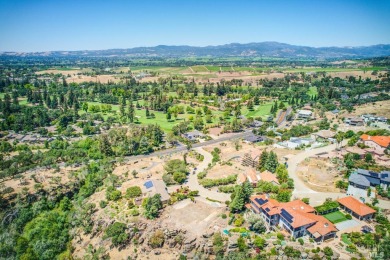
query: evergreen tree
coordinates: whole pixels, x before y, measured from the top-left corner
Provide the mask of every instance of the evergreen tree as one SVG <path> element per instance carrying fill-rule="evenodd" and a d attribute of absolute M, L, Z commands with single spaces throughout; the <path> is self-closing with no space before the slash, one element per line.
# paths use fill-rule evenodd
<path fill-rule="evenodd" d="M 149 108 L 147 106 L 146 111 L 146 118 L 149 118 L 150 116 Z"/>
<path fill-rule="evenodd" d="M 99 139 L 99 149 L 101 153 L 107 156 L 109 156 L 113 155 L 113 150 L 112 152 L 111 144 L 108 139 L 108 136 L 106 135 L 101 135 L 101 137 Z"/>
<path fill-rule="evenodd" d="M 254 98 L 254 103 L 255 105 L 259 105 L 260 103 L 259 97 L 256 95 Z"/>
<path fill-rule="evenodd" d="M 12 93 L 12 97 L 13 101 L 12 100 L 13 105 L 17 105 L 15 106 L 19 105 L 18 97 L 18 93 L 15 89 Z"/>
<path fill-rule="evenodd" d="M 130 123 L 133 123 L 134 122 L 134 118 L 135 114 L 134 107 L 132 100 L 129 100 L 128 111 L 128 118 Z"/>
<path fill-rule="evenodd" d="M 259 164 L 258 168 L 262 171 L 266 170 L 265 169 L 265 167 L 269 154 L 265 149 L 261 154 L 259 160 Z"/>
<path fill-rule="evenodd" d="M 123 118 L 125 116 L 125 112 L 126 100 L 124 96 L 123 95 L 121 99 L 120 110 L 120 114 Z"/>
<path fill-rule="evenodd" d="M 272 151 L 270 152 L 265 165 L 265 169 L 273 173 L 275 172 L 277 167 L 278 167 L 279 163 L 278 162 L 277 155 L 273 152 Z"/>

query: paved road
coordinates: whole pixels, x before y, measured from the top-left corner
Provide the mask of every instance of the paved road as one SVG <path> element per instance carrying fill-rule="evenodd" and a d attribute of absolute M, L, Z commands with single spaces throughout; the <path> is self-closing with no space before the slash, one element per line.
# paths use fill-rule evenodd
<path fill-rule="evenodd" d="M 234 139 L 240 138 L 244 138 L 251 135 L 253 131 L 249 130 L 246 130 L 246 131 L 228 135 L 217 139 L 194 144 L 193 143 L 192 148 L 196 148 L 214 144 Z M 154 152 L 149 154 L 143 155 L 132 156 L 128 156 L 124 158 L 124 161 L 128 161 L 130 160 L 148 158 L 158 156 L 168 155 L 179 152 L 186 151 L 188 147 L 184 146 L 180 146 L 178 147 L 172 148 Z"/>
<path fill-rule="evenodd" d="M 200 185 L 198 181 L 197 174 L 201 172 L 207 168 L 208 164 L 212 162 L 212 155 L 208 152 L 206 151 L 201 147 L 200 147 L 193 149 L 197 152 L 203 155 L 204 159 L 197 167 L 196 173 L 194 174 L 191 172 L 189 176 L 188 181 L 186 184 L 192 190 L 198 190 L 201 197 L 206 198 L 208 197 L 222 202 L 223 204 L 226 200 L 230 200 L 230 194 L 222 193 L 212 190 L 207 189 Z"/>
<path fill-rule="evenodd" d="M 310 193 L 318 193 L 306 186 L 304 182 L 298 177 L 296 173 L 297 169 L 297 165 L 307 158 L 309 158 L 315 156 L 316 154 L 328 152 L 332 151 L 336 149 L 336 144 L 332 144 L 325 147 L 318 148 L 307 150 L 304 151 L 296 155 L 288 160 L 288 171 L 289 175 L 294 181 L 295 189 L 294 187 L 293 195 L 303 193 L 309 194 Z"/>
<path fill-rule="evenodd" d="M 347 196 L 345 193 L 327 192 L 317 192 L 306 186 L 306 184 L 298 177 L 296 173 L 297 169 L 297 165 L 307 158 L 313 157 L 317 154 L 321 153 L 330 152 L 336 149 L 337 145 L 336 144 L 332 144 L 325 147 L 317 148 L 304 151 L 296 155 L 288 160 L 288 171 L 289 175 L 294 181 L 294 186 L 293 197 L 302 198 L 306 197 L 310 198 L 310 205 L 316 206 L 322 204 L 326 198 L 331 198 L 334 200 Z M 390 209 L 390 201 L 380 200 L 378 206 L 385 209 Z M 341 146 L 345 146 L 348 140 L 344 140 Z"/>

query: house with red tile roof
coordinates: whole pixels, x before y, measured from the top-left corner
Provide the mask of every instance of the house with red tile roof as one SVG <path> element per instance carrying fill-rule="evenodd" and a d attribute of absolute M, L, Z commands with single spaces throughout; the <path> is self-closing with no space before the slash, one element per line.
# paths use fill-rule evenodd
<path fill-rule="evenodd" d="M 351 196 L 349 196 L 339 199 L 338 200 L 338 204 L 339 202 L 341 208 L 347 212 L 360 220 L 367 220 L 371 219 L 374 215 L 376 211 L 370 207 L 366 205 L 360 201 Z"/>
<path fill-rule="evenodd" d="M 383 153 L 390 145 L 390 136 L 370 136 L 366 134 L 362 134 L 364 135 L 361 135 L 360 139 L 365 145 L 373 148 Z"/>
<path fill-rule="evenodd" d="M 272 183 L 274 185 L 278 185 L 276 186 L 280 185 L 279 181 L 276 176 L 277 175 L 270 172 L 267 170 L 260 173 L 260 180 L 266 182 Z"/>
<path fill-rule="evenodd" d="M 271 198 L 264 194 L 260 195 L 255 195 L 250 197 L 250 203 L 246 205 L 246 207 L 262 217 L 270 229 L 278 226 L 288 232 L 292 237 L 296 238 L 308 235 L 316 241 L 321 242 L 325 240 L 333 238 L 336 236 L 337 228 L 328 220 L 322 216 L 315 214 L 315 209 L 309 205 L 306 204 L 300 200 L 296 200 L 289 202 L 281 203 Z"/>
<path fill-rule="evenodd" d="M 256 171 L 255 169 L 251 168 L 250 168 L 245 172 L 247 173 L 239 173 L 237 181 L 238 184 L 240 184 L 246 181 L 248 181 L 255 187 L 260 180 L 260 176 Z"/>

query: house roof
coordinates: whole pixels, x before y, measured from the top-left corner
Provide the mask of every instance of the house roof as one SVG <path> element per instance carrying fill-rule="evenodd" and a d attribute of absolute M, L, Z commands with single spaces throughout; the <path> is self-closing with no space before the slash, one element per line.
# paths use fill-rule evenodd
<path fill-rule="evenodd" d="M 242 173 L 239 173 L 238 176 L 239 183 L 242 183 L 246 181 L 247 179 L 246 175 Z"/>
<path fill-rule="evenodd" d="M 165 183 L 161 180 L 149 180 L 144 183 L 144 193 L 147 193 L 150 197 L 156 194 L 160 194 L 161 195 L 161 199 L 162 201 L 166 201 L 170 199 L 170 196 L 166 189 L 166 187 Z"/>
<path fill-rule="evenodd" d="M 306 204 L 300 200 L 296 200 L 289 202 L 285 203 L 281 203 L 273 199 L 269 198 L 264 194 L 260 195 L 251 196 L 251 200 L 258 208 L 262 208 L 267 214 L 271 216 L 277 214 L 281 215 L 285 218 L 289 218 L 289 224 L 295 228 L 306 225 L 312 224 L 319 221 L 309 216 L 314 215 L 315 209 L 312 207 Z M 256 208 L 255 211 L 258 212 Z"/>
<path fill-rule="evenodd" d="M 257 183 L 259 180 L 260 179 L 256 172 L 256 170 L 252 168 L 251 168 L 247 170 L 246 175 L 246 176 L 249 181 L 249 182 L 253 183 Z"/>
<path fill-rule="evenodd" d="M 246 137 L 245 136 L 245 141 L 252 142 L 258 142 L 263 140 L 264 139 L 263 137 L 252 134 L 253 135 L 250 135 Z"/>
<path fill-rule="evenodd" d="M 370 214 L 372 214 L 376 212 L 375 210 L 369 207 L 363 203 L 351 196 L 350 196 L 339 199 L 338 198 L 338 202 L 345 207 L 351 210 L 360 216 L 364 216 Z"/>
<path fill-rule="evenodd" d="M 312 113 L 312 111 L 308 110 L 299 110 L 298 113 L 304 115 L 311 115 Z"/>
<path fill-rule="evenodd" d="M 381 181 L 383 181 L 390 182 L 390 172 L 388 171 L 376 172 L 363 169 L 360 169 L 360 168 L 356 170 L 356 174 L 357 173 L 366 177 L 371 183 L 375 185 L 379 185 Z"/>
<path fill-rule="evenodd" d="M 314 134 L 315 135 L 322 138 L 333 138 L 336 134 L 336 133 L 330 130 L 321 130 Z"/>
<path fill-rule="evenodd" d="M 260 178 L 262 181 L 269 182 L 274 182 L 279 185 L 280 184 L 275 174 L 272 173 L 267 170 L 268 171 L 262 171 L 264 172 L 260 173 Z"/>
<path fill-rule="evenodd" d="M 345 149 L 347 152 L 354 153 L 361 155 L 364 155 L 368 152 L 366 151 L 365 150 L 355 146 L 351 147 L 348 147 Z"/>
<path fill-rule="evenodd" d="M 358 184 L 362 186 L 369 187 L 370 185 L 370 181 L 364 176 L 359 174 L 353 173 L 355 174 L 351 174 L 349 178 L 349 182 L 354 182 L 352 183 Z"/>
<path fill-rule="evenodd" d="M 310 233 L 314 235 L 318 233 L 319 235 L 324 236 L 332 232 L 337 232 L 338 230 L 335 226 L 334 224 L 333 224 L 328 220 L 324 217 L 319 215 L 312 214 L 308 214 L 310 218 L 311 218 L 317 221 L 314 225 L 307 229 Z"/>
<path fill-rule="evenodd" d="M 364 141 L 372 141 L 381 146 L 382 147 L 386 148 L 389 147 L 390 143 L 390 136 L 370 136 L 366 134 L 364 134 L 359 138 Z"/>

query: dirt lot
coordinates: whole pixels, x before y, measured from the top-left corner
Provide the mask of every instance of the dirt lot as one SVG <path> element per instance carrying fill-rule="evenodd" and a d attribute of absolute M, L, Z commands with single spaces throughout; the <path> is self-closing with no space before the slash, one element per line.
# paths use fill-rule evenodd
<path fill-rule="evenodd" d="M 35 193 L 34 187 L 37 183 L 41 184 L 44 190 L 49 190 L 64 186 L 70 182 L 76 180 L 70 174 L 80 168 L 68 167 L 62 166 L 58 172 L 53 169 L 43 169 L 45 168 L 31 170 L 23 174 L 23 178 L 18 179 L 16 178 L 5 181 L 1 183 L 5 187 L 10 187 L 14 189 L 13 193 L 20 193 L 24 189 L 31 193 Z M 37 180 L 38 182 L 34 181 Z"/>
<path fill-rule="evenodd" d="M 335 165 L 327 159 L 308 158 L 300 164 L 298 165 L 297 170 L 297 175 L 312 189 L 316 191 L 325 192 L 339 192 L 339 189 L 335 188 L 335 182 L 342 179 L 342 176 L 340 176 Z"/>
<path fill-rule="evenodd" d="M 371 114 L 379 116 L 383 116 L 389 118 L 390 118 L 390 100 L 385 100 L 387 101 L 381 101 L 373 103 L 366 104 L 356 107 L 355 111 L 351 113 L 347 113 L 342 115 L 345 117 L 360 116 L 360 115 L 365 114 Z"/>

